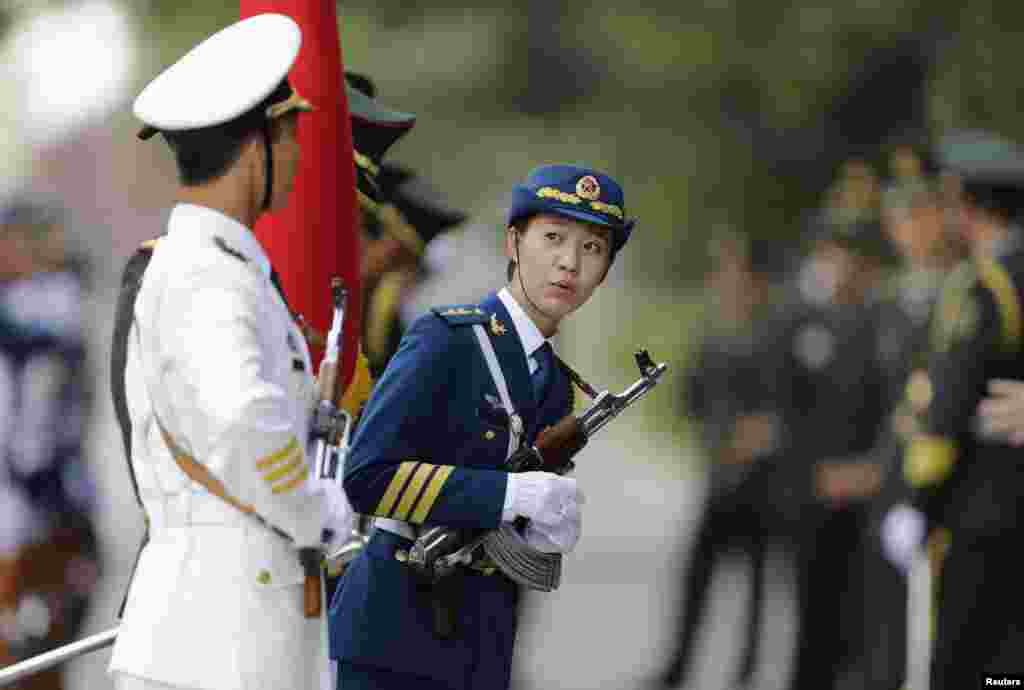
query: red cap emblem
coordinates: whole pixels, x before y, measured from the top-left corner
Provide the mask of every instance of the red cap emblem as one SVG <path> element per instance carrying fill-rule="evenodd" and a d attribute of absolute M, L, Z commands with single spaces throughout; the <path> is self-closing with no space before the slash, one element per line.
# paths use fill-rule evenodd
<path fill-rule="evenodd" d="M 587 200 L 597 200 L 600 196 L 600 186 L 597 179 L 591 175 L 587 175 L 580 178 L 576 185 L 576 194 L 580 197 Z"/>

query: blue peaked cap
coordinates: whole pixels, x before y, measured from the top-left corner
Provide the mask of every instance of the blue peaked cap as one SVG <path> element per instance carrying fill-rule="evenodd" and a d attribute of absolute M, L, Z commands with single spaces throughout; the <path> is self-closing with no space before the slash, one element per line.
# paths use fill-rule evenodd
<path fill-rule="evenodd" d="M 507 218 L 507 226 L 540 213 L 552 213 L 610 228 L 612 233 L 611 262 L 630 237 L 636 220 L 625 216 L 624 195 L 621 187 L 614 179 L 599 171 L 585 167 L 563 164 L 540 166 L 531 171 L 524 183 L 515 186 Z"/>

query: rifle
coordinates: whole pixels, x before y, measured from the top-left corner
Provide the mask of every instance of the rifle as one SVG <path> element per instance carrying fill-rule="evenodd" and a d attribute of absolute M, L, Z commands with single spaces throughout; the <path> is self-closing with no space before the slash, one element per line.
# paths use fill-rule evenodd
<path fill-rule="evenodd" d="M 339 376 L 343 339 L 343 327 L 348 296 L 348 292 L 340 278 L 334 277 L 331 282 L 333 309 L 333 320 L 327 339 L 327 346 L 319 371 L 320 401 L 312 423 L 312 437 L 314 441 L 314 472 L 318 481 L 341 482 L 343 467 L 354 423 L 353 415 L 341 405 L 346 391 Z M 369 541 L 369 536 L 358 521 L 350 533 L 337 549 L 324 555 L 325 564 L 330 575 L 338 575 Z M 324 541 L 330 541 L 334 535 L 327 534 Z"/>
<path fill-rule="evenodd" d="M 511 455 L 507 462 L 507 469 L 512 472 L 543 471 L 564 475 L 576 468 L 573 458 L 599 430 L 650 391 L 667 369 L 667 363 L 655 364 L 646 350 L 638 350 L 634 356 L 641 375 L 639 379 L 617 396 L 605 390 L 595 395 L 596 391 L 571 371 L 570 376 L 583 390 L 593 397 L 593 402 L 577 417 L 570 413 L 556 424 L 540 433 L 534 445 L 523 446 Z M 474 553 L 494 531 L 485 531 L 464 544 L 463 540 L 465 531 L 441 526 L 426 529 L 414 543 L 407 555 L 407 562 L 417 571 L 434 581 L 453 572 L 459 564 L 472 562 Z M 524 522 L 521 518 L 516 524 L 521 528 Z"/>
<path fill-rule="evenodd" d="M 511 472 L 546 471 L 564 475 L 573 470 L 575 465 L 572 459 L 587 443 L 592 436 L 609 422 L 650 391 L 667 368 L 665 363 L 655 365 L 646 350 L 639 350 L 634 356 L 641 375 L 640 379 L 617 396 L 605 390 L 598 394 L 591 405 L 578 417 L 569 414 L 552 427 L 546 429 L 539 434 L 535 445 L 521 447 L 508 459 L 508 468 Z"/>
<path fill-rule="evenodd" d="M 341 407 L 344 390 L 340 376 L 340 366 L 342 354 L 343 328 L 348 296 L 348 292 L 340 278 L 333 277 L 330 284 L 333 306 L 332 324 L 327 337 L 327 347 L 319 369 L 319 402 L 313 419 L 311 435 L 314 440 L 314 465 L 317 479 L 337 480 L 343 461 L 352 424 L 351 415 Z"/>
<path fill-rule="evenodd" d="M 330 282 L 333 308 L 332 324 L 327 336 L 327 347 L 319 369 L 319 402 L 312 421 L 311 435 L 314 445 L 314 476 L 318 482 L 340 482 L 353 422 L 352 415 L 342 407 L 342 400 L 345 392 L 340 373 L 343 345 L 343 329 L 348 297 L 348 291 L 340 277 L 333 277 Z M 302 549 L 300 555 L 306 574 L 306 607 L 308 612 L 315 606 L 319 616 L 321 592 L 319 585 L 320 570 L 327 562 L 343 557 L 350 559 L 349 551 L 343 549 L 351 545 L 346 541 L 341 554 L 324 554 L 321 549 Z M 330 541 L 333 535 L 325 534 L 324 542 Z M 310 588 L 316 584 L 315 592 Z"/>

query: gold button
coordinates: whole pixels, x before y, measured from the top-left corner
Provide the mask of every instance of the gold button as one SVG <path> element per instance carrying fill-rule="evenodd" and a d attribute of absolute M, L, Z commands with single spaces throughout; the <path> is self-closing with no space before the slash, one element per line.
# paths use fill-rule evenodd
<path fill-rule="evenodd" d="M 264 585 L 267 585 L 271 583 L 271 575 L 268 571 L 264 569 L 259 572 L 257 576 L 257 582 Z"/>
<path fill-rule="evenodd" d="M 485 438 L 488 440 L 493 440 L 496 435 L 494 431 L 488 430 L 485 434 Z"/>
<path fill-rule="evenodd" d="M 394 556 L 396 560 L 403 563 L 408 560 L 408 553 L 405 549 L 396 550 Z"/>

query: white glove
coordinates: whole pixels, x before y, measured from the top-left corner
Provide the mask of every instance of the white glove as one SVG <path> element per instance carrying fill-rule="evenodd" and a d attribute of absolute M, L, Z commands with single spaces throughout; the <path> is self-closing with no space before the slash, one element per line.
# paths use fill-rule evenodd
<path fill-rule="evenodd" d="M 578 541 L 581 534 L 581 516 L 577 515 L 577 519 L 563 521 L 560 525 L 552 527 L 533 521 L 529 523 L 523 535 L 524 540 L 533 548 L 548 553 L 568 553 L 573 550 Z"/>
<path fill-rule="evenodd" d="M 926 525 L 926 519 L 920 511 L 912 507 L 901 504 L 889 510 L 883 519 L 881 527 L 882 550 L 887 559 L 905 574 L 909 571 L 914 555 L 920 548 L 925 535 Z"/>
<path fill-rule="evenodd" d="M 523 473 L 509 473 L 503 515 L 503 520 L 511 521 L 520 516 L 550 527 L 560 526 L 565 521 L 579 520 L 584 497 L 575 479 L 569 478 L 546 472 L 527 472 Z"/>
<path fill-rule="evenodd" d="M 320 480 L 313 492 L 321 497 L 323 513 L 323 530 L 328 530 L 332 533 L 328 547 L 339 546 L 351 538 L 352 533 L 357 517 L 340 483 L 333 480 Z"/>

